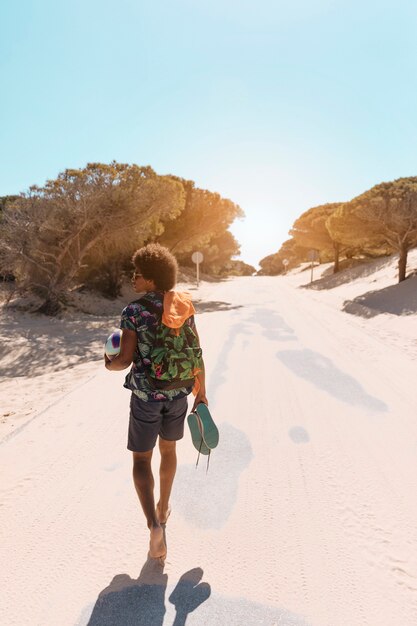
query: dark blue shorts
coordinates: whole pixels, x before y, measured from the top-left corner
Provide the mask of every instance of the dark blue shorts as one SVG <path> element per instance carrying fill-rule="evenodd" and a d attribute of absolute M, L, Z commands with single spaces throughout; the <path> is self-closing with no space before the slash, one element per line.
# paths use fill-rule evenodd
<path fill-rule="evenodd" d="M 145 452 L 154 448 L 159 434 L 162 439 L 172 441 L 176 441 L 182 438 L 184 433 L 184 422 L 187 412 L 188 403 L 186 396 L 169 401 L 145 402 L 132 393 L 130 405 L 130 414 L 127 449 L 136 452 Z"/>

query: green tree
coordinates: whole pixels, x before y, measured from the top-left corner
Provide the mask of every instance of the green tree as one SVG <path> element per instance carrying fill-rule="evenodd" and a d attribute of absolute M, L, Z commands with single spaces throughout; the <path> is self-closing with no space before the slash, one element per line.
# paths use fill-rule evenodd
<path fill-rule="evenodd" d="M 334 265 L 333 270 L 335 274 L 339 269 L 340 255 L 342 251 L 341 243 L 333 239 L 326 225 L 328 218 L 340 207 L 342 203 L 329 203 L 311 208 L 302 214 L 295 222 L 289 234 L 293 236 L 297 244 L 302 247 L 316 250 L 319 252 L 321 260 L 325 257 L 333 256 Z"/>
<path fill-rule="evenodd" d="M 398 282 L 404 281 L 406 277 L 407 258 L 409 249 L 417 244 L 417 177 L 409 177 L 379 184 L 355 198 L 348 203 L 341 205 L 333 215 L 329 217 L 327 224 L 329 231 L 334 239 L 346 245 L 360 246 L 366 249 L 384 248 L 388 247 L 398 252 L 399 256 L 398 269 Z"/>
<path fill-rule="evenodd" d="M 4 196 L 0 196 L 0 280 L 15 280 L 9 262 L 4 245 L 4 225 L 2 224 L 3 214 L 6 206 L 11 204 L 18 199 L 19 195 L 8 195 Z"/>
<path fill-rule="evenodd" d="M 23 194 L 5 208 L 3 223 L 3 244 L 5 252 L 22 289 L 29 289 L 43 298 L 42 312 L 53 314 L 58 311 L 67 291 L 73 284 L 88 259 L 98 266 L 111 252 L 142 242 L 154 232 L 160 219 L 176 217 L 185 205 L 183 187 L 171 178 L 158 176 L 151 168 L 113 162 L 109 165 L 92 163 L 80 170 L 67 169 L 54 180 L 50 180 L 42 187 L 33 186 L 27 194 Z"/>
<path fill-rule="evenodd" d="M 4 196 L 0 196 L 0 214 L 3 212 L 6 207 L 7 204 L 10 204 L 17 200 L 20 197 L 17 195 L 8 195 Z"/>
<path fill-rule="evenodd" d="M 242 209 L 230 200 L 223 198 L 217 193 L 195 187 L 194 182 L 175 177 L 171 178 L 183 185 L 185 197 L 185 207 L 174 220 L 162 219 L 163 232 L 155 238 L 159 243 L 168 247 L 175 255 L 179 256 L 207 246 L 214 237 L 222 235 L 236 218 L 240 218 L 244 216 Z"/>
<path fill-rule="evenodd" d="M 226 263 L 222 269 L 221 273 L 225 276 L 252 276 L 257 273 L 255 267 L 240 260 L 232 259 Z"/>
<path fill-rule="evenodd" d="M 283 263 L 283 257 L 280 256 L 279 253 L 274 253 L 263 258 L 259 261 L 260 269 L 258 272 L 259 275 L 275 276 L 276 275 L 283 274 L 285 270 Z"/>
<path fill-rule="evenodd" d="M 203 272 L 214 276 L 225 275 L 227 265 L 231 262 L 232 257 L 238 255 L 240 251 L 240 247 L 237 241 L 230 231 L 226 230 L 220 234 L 213 236 L 208 243 L 199 246 L 199 251 L 203 253 L 204 259 L 201 268 Z M 195 267 L 192 261 L 190 252 L 184 252 L 176 255 L 180 265 L 191 267 Z"/>
<path fill-rule="evenodd" d="M 287 269 L 291 269 L 298 266 L 303 262 L 308 260 L 308 249 L 300 246 L 293 237 L 283 243 L 277 253 L 271 254 L 259 261 L 260 269 L 258 274 L 263 275 L 276 275 L 283 274 Z M 284 260 L 289 263 L 286 267 L 283 262 Z"/>

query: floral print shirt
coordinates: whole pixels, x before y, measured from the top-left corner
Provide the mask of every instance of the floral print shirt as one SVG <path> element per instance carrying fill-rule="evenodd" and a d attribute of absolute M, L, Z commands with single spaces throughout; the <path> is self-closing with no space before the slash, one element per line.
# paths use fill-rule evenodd
<path fill-rule="evenodd" d="M 145 367 L 151 363 L 147 358 L 152 346 L 156 328 L 162 317 L 163 309 L 163 292 L 148 292 L 145 297 L 132 302 L 123 309 L 121 316 L 120 329 L 127 329 L 137 331 L 137 347 L 135 352 L 132 366 L 125 379 L 124 387 L 128 388 L 143 401 L 168 401 L 186 396 L 191 392 L 192 388 L 183 388 L 168 390 L 156 390 L 151 387 L 146 375 Z M 195 327 L 194 317 L 192 316 L 185 322 Z M 152 313 L 148 310 L 147 305 L 150 300 L 152 304 Z"/>

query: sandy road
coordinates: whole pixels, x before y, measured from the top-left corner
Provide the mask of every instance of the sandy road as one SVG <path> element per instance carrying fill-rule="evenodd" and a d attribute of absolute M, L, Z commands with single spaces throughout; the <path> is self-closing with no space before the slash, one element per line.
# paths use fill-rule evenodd
<path fill-rule="evenodd" d="M 415 626 L 417 617 L 417 460 L 417 406 L 413 386 L 417 373 L 417 362 L 365 331 L 351 316 L 328 308 L 308 291 L 293 288 L 286 280 L 257 277 L 204 286 L 196 296 L 201 299 L 198 324 L 204 347 L 209 384 L 209 400 L 221 432 L 221 444 L 215 452 L 207 475 L 203 463 L 195 470 L 195 455 L 188 434 L 179 447 L 179 467 L 172 500 L 173 512 L 167 527 L 168 556 L 164 569 L 147 559 L 147 535 L 131 482 L 129 454 L 125 450 L 128 393 L 122 387 L 123 374 L 110 374 L 94 361 L 84 384 L 77 380 L 72 391 L 0 445 L 1 481 L 0 536 L 2 604 L 0 622 L 11 626 L 85 625 L 116 626 L 220 625 Z"/>

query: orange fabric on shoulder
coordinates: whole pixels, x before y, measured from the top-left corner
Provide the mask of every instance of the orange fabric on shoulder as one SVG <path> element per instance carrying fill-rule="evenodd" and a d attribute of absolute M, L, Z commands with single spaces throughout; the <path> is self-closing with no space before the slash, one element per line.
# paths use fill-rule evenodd
<path fill-rule="evenodd" d="M 195 309 L 191 300 L 191 294 L 184 292 L 169 291 L 164 294 L 162 322 L 168 327 L 176 329 L 180 328 L 188 318 L 195 314 Z"/>

